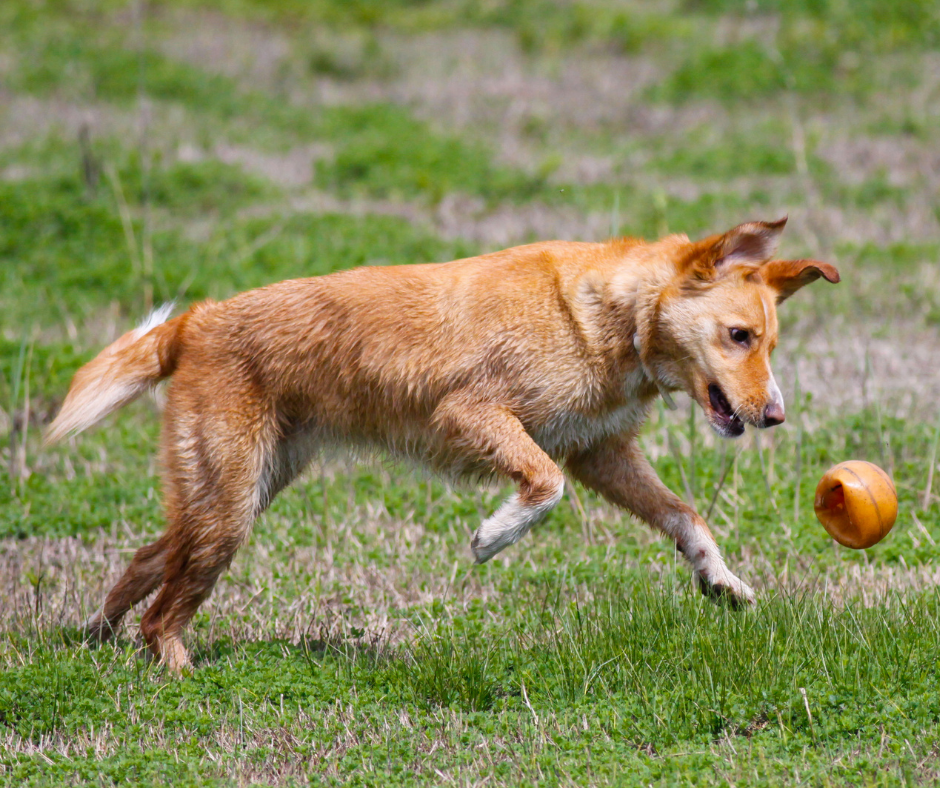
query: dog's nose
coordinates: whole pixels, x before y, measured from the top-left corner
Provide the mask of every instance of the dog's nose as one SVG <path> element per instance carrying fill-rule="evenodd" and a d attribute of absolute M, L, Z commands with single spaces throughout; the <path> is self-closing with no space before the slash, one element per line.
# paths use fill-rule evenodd
<path fill-rule="evenodd" d="M 777 402 L 771 402 L 765 409 L 763 416 L 763 427 L 769 427 L 779 425 L 785 421 L 785 416 L 784 409 L 781 403 Z"/>

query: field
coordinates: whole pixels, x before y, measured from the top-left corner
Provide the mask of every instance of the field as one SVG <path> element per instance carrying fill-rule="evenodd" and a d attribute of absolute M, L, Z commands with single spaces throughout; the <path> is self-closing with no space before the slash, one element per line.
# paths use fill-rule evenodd
<path fill-rule="evenodd" d="M 932 785 L 940 781 L 940 478 L 935 478 L 940 440 L 940 12 L 934 0 L 656 0 L 164 0 L 3 0 L 0 17 L 0 785 L 272 785 Z M 43 450 L 40 438 L 76 369 L 158 303 L 218 298 L 269 282 L 356 266 L 441 261 L 538 239 L 686 233 L 694 237 L 789 213 L 781 254 L 821 258 L 840 266 L 842 285 L 809 287 L 784 305 L 775 368 L 789 409 L 786 425 L 730 443 L 716 439 L 684 396 L 677 413 L 655 412 L 643 442 L 662 479 L 706 514 L 733 570 L 759 593 L 755 608 L 737 614 L 701 599 L 673 546 L 577 485 L 526 540 L 480 568 L 471 563 L 469 535 L 509 489 L 457 487 L 385 459 L 324 456 L 266 514 L 188 633 L 196 669 L 182 678 L 169 677 L 142 650 L 134 614 L 114 644 L 84 646 L 80 629 L 137 548 L 163 530 L 156 459 L 160 392 L 62 446 Z M 815 483 L 828 466 L 852 457 L 888 468 L 897 482 L 902 508 L 892 535 L 868 552 L 849 551 L 830 541 L 811 511 Z"/>

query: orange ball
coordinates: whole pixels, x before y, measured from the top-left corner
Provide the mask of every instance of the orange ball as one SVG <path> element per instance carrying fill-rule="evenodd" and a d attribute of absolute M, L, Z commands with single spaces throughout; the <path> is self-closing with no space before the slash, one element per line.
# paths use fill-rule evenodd
<path fill-rule="evenodd" d="M 886 472 L 874 464 L 863 461 L 847 461 L 834 466 L 822 478 L 816 490 L 814 505 L 816 516 L 831 536 L 842 545 L 855 549 L 865 549 L 881 541 L 891 529 L 897 517 L 898 501 L 895 486 Z"/>

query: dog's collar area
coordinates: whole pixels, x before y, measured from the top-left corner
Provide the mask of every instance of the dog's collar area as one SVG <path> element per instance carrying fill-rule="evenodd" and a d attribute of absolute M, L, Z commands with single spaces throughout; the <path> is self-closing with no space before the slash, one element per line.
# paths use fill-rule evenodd
<path fill-rule="evenodd" d="M 655 384 L 666 407 L 670 410 L 676 410 L 677 406 L 671 395 L 662 384 L 659 380 L 646 365 L 643 358 L 639 333 L 635 333 L 633 339 L 633 345 L 638 357 L 641 368 L 646 376 Z"/>

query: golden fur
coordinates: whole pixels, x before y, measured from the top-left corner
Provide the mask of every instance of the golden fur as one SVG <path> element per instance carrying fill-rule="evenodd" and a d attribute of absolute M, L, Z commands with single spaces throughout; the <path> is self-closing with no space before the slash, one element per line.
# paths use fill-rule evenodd
<path fill-rule="evenodd" d="M 131 607 L 159 588 L 140 625 L 151 650 L 176 671 L 188 662 L 180 634 L 247 537 L 253 521 L 325 443 L 364 446 L 421 459 L 436 470 L 457 476 L 492 475 L 515 481 L 518 491 L 479 527 L 471 546 L 479 562 L 518 540 L 561 498 L 564 482 L 561 464 L 579 481 L 673 537 L 695 571 L 704 592 L 738 603 L 752 600 L 752 591 L 728 570 L 703 519 L 662 484 L 640 451 L 636 435 L 659 393 L 683 389 L 703 407 L 713 427 L 723 435 L 739 435 L 745 422 L 761 427 L 783 421 L 783 405 L 768 362 L 777 338 L 776 304 L 819 275 L 835 283 L 839 273 L 825 262 L 771 260 L 785 221 L 748 224 L 695 243 L 675 234 L 652 244 L 630 238 L 602 243 L 545 242 L 444 264 L 360 268 L 316 278 L 287 281 L 241 294 L 221 303 L 203 302 L 173 320 L 132 330 L 79 370 L 47 438 L 53 441 L 86 428 L 171 374 L 161 443 L 167 530 L 158 541 L 141 549 L 89 625 L 92 637 L 107 638 Z"/>

